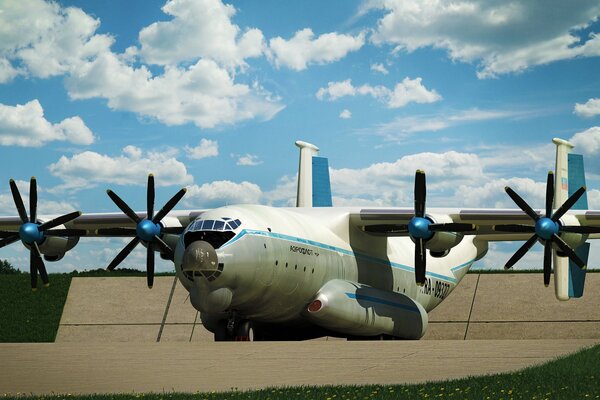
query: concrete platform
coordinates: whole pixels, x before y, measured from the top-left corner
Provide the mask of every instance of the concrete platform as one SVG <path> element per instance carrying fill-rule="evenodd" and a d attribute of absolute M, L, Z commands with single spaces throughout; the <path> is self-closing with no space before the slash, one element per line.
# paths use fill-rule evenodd
<path fill-rule="evenodd" d="M 0 359 L 2 363 L 2 378 L 0 382 L 0 394 L 26 393 L 35 395 L 66 393 L 76 394 L 180 391 L 195 392 L 255 389 L 275 386 L 343 384 L 386 384 L 413 383 L 509 371 L 544 362 L 599 342 L 595 340 L 568 339 L 562 340 L 459 340 L 348 342 L 344 341 L 274 342 L 164 343 L 78 343 L 0 344 Z"/>
<path fill-rule="evenodd" d="M 544 288 L 541 274 L 504 274 L 469 274 L 440 306 L 431 312 L 429 328 L 423 339 L 449 340 L 482 339 L 600 339 L 600 273 L 587 274 L 584 298 L 561 302 L 555 299 L 553 287 Z M 113 278 L 73 278 L 62 317 L 56 342 L 212 342 L 212 335 L 202 325 L 198 315 L 189 302 L 185 289 L 172 277 L 158 277 L 152 290 L 147 289 L 144 278 L 117 277 Z"/>

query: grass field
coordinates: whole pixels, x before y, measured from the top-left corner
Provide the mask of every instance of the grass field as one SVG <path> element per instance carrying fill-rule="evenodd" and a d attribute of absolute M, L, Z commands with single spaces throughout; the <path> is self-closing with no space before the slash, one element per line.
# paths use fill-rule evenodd
<path fill-rule="evenodd" d="M 13 274 L 11 275 L 0 275 L 0 311 L 2 315 L 0 322 L 0 342 L 54 342 L 63 309 L 71 282 L 71 275 L 63 274 L 50 274 L 49 278 L 51 283 L 50 288 L 41 288 L 32 293 L 30 286 L 30 279 L 28 274 Z"/>
<path fill-rule="evenodd" d="M 118 270 L 110 273 L 105 270 L 94 270 L 79 273 L 59 274 L 49 274 L 50 288 L 43 288 L 38 278 L 38 289 L 35 293 L 31 291 L 29 274 L 24 273 L 0 274 L 0 343 L 31 342 L 54 342 L 62 313 L 72 278 L 76 276 L 80 277 L 97 276 L 145 276 L 145 273 L 135 270 Z M 166 273 L 156 275 L 175 275 Z"/>
<path fill-rule="evenodd" d="M 238 391 L 218 393 L 198 393 L 192 394 L 176 393 L 95 395 L 89 396 L 45 396 L 46 399 L 132 399 L 175 399 L 240 400 L 247 399 L 251 400 L 318 399 L 322 400 L 419 399 L 564 399 L 600 399 L 600 346 L 596 346 L 537 367 L 532 367 L 510 374 L 503 374 L 441 382 L 412 385 L 390 385 L 306 387 L 272 388 L 256 391 Z M 23 400 L 26 396 L 4 397 L 7 399 L 18 398 Z M 391 365 L 390 368 L 402 368 L 402 365 Z"/>

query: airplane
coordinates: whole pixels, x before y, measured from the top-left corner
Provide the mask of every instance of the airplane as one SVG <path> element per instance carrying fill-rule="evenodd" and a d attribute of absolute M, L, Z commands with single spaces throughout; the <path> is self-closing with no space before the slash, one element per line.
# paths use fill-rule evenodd
<path fill-rule="evenodd" d="M 164 259 L 173 261 L 178 280 L 189 293 L 190 302 L 199 313 L 205 328 L 212 332 L 216 341 L 301 340 L 330 336 L 355 340 L 420 339 L 426 332 L 429 312 L 449 296 L 476 261 L 485 256 L 491 241 L 526 241 L 504 266 L 510 269 L 537 241 L 544 246 L 543 271 L 544 285 L 549 286 L 553 266 L 555 293 L 559 301 L 582 296 L 589 249 L 588 239 L 600 239 L 600 211 L 588 210 L 582 156 L 570 153 L 573 145 L 563 139 L 553 139 L 556 149 L 556 170 L 548 172 L 544 210 L 535 210 L 508 186 L 505 190 L 518 207 L 513 209 L 426 208 L 426 173 L 416 170 L 414 186 L 414 208 L 382 207 L 332 207 L 328 159 L 318 156 L 319 148 L 309 143 L 297 141 L 300 152 L 296 206 L 279 208 L 261 205 L 231 205 L 205 210 L 173 210 L 187 190 L 182 188 L 158 212 L 154 212 L 154 175 L 148 175 L 147 211 L 134 211 L 112 189 L 106 192 L 123 213 L 83 214 L 79 211 L 59 216 L 37 215 L 37 184 L 34 177 L 30 182 L 30 213 L 26 210 L 16 184 L 12 179 L 9 184 L 19 216 L 0 217 L 0 247 L 21 241 L 30 252 L 31 288 L 36 290 L 38 270 L 45 287 L 49 283 L 44 261 L 58 261 L 84 237 L 132 237 L 107 268 L 113 271 L 139 243 L 147 248 L 147 285 L 153 287 L 155 252 Z"/>

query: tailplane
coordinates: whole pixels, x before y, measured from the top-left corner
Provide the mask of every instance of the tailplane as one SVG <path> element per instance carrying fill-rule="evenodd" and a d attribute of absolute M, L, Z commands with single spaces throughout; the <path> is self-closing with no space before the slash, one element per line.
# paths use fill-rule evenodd
<path fill-rule="evenodd" d="M 300 157 L 298 173 L 297 200 L 296 207 L 332 207 L 332 200 L 329 173 L 328 160 L 327 158 L 317 156 L 319 150 L 316 146 L 306 142 L 300 141 L 295 141 L 296 146 L 300 148 Z"/>

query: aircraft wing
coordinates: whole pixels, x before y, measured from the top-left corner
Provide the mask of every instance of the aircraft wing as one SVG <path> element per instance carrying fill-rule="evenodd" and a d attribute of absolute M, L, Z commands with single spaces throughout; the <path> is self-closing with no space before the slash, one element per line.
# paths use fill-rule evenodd
<path fill-rule="evenodd" d="M 107 228 L 135 228 L 136 224 L 126 215 L 121 212 L 115 212 L 113 213 L 87 213 L 63 224 L 66 229 L 70 229 L 85 230 L 87 233 L 79 235 L 92 237 L 103 236 L 116 236 L 106 234 L 98 233 L 97 230 Z M 205 211 L 203 210 L 178 210 L 169 212 L 161 221 L 166 228 L 184 228 Z M 0 231 L 18 231 L 22 223 L 20 217 L 16 216 L 0 216 Z M 42 222 L 48 221 L 57 217 L 59 215 L 39 215 L 38 220 Z M 134 213 L 141 219 L 147 218 L 146 212 L 139 212 Z"/>
<path fill-rule="evenodd" d="M 463 232 L 467 235 L 477 235 L 480 239 L 490 241 L 503 241 L 526 240 L 530 237 L 531 233 L 498 232 L 493 230 L 494 225 L 522 224 L 527 225 L 533 225 L 533 221 L 526 213 L 519 209 L 474 209 L 470 208 L 454 209 L 429 208 L 426 215 L 436 223 L 447 223 L 474 224 L 476 229 L 470 232 Z M 365 208 L 350 214 L 350 223 L 368 232 L 375 234 L 394 236 L 409 236 L 403 227 L 408 225 L 414 216 L 414 210 L 410 208 Z M 569 225 L 592 226 L 600 226 L 600 210 L 571 210 L 564 215 L 562 219 L 567 220 Z M 595 239 L 600 238 L 600 234 L 590 234 L 588 238 Z M 544 210 L 534 210 L 539 216 L 543 216 Z"/>

